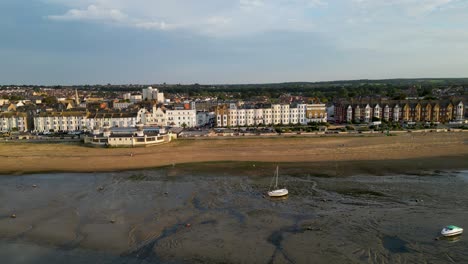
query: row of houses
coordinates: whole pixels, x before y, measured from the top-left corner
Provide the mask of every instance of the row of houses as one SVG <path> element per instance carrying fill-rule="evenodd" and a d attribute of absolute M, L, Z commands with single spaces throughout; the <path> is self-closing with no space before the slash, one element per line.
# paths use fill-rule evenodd
<path fill-rule="evenodd" d="M 313 122 L 327 122 L 328 115 L 332 115 L 336 123 L 368 123 L 377 120 L 400 122 L 437 122 L 444 123 L 464 120 L 466 108 L 463 101 L 414 101 L 410 100 L 398 101 L 389 100 L 376 102 L 340 102 L 328 107 L 324 104 L 286 104 L 254 105 L 224 104 L 216 106 L 214 112 L 204 111 L 197 111 L 191 108 L 167 109 L 163 107 L 154 106 L 149 110 L 145 108 L 133 112 L 113 111 L 64 111 L 58 112 L 46 111 L 29 115 L 24 112 L 0 112 L 0 132 L 17 131 L 24 132 L 32 130 L 37 132 L 56 131 L 69 131 L 90 130 L 96 127 L 102 127 L 107 124 L 112 127 L 134 127 L 138 124 L 143 124 L 148 126 L 195 127 L 200 127 L 210 124 L 214 124 L 218 127 L 229 127 L 280 124 L 307 124 Z"/>
<path fill-rule="evenodd" d="M 76 131 L 90 129 L 97 127 L 101 127 L 107 124 L 111 125 L 113 127 L 132 127 L 136 126 L 138 119 L 136 113 L 124 113 L 126 112 L 118 113 L 106 112 L 102 113 L 96 112 L 97 113 L 85 112 L 43 112 L 33 118 L 34 120 L 34 131 L 38 132 L 59 131 Z"/>
<path fill-rule="evenodd" d="M 264 106 L 255 105 L 247 106 L 239 106 L 235 104 L 218 105 L 215 110 L 216 120 L 216 126 L 221 127 L 250 126 L 254 125 L 287 124 L 306 124 L 312 122 L 327 122 L 327 113 L 325 104 L 275 104 Z"/>
<path fill-rule="evenodd" d="M 347 123 L 351 122 L 360 123 L 369 123 L 375 120 L 380 120 L 396 122 L 436 122 L 445 123 L 453 121 L 460 121 L 464 120 L 465 104 L 461 101 L 420 101 L 406 100 L 402 101 L 392 100 L 391 101 L 371 102 L 360 102 L 356 103 L 348 102 L 339 102 L 334 105 L 334 118 L 336 123 Z"/>
<path fill-rule="evenodd" d="M 0 115 L 0 132 L 17 131 L 21 132 L 25 132 L 29 130 L 27 114 L 22 112 L 1 112 Z"/>
<path fill-rule="evenodd" d="M 214 113 L 192 110 L 182 109 L 172 109 L 168 110 L 154 106 L 151 112 L 144 108 L 136 112 L 44 112 L 37 115 L 33 118 L 34 122 L 34 131 L 38 132 L 55 131 L 69 131 L 90 130 L 96 127 L 102 127 L 106 125 L 113 127 L 134 127 L 138 124 L 150 126 L 194 127 L 201 127 L 211 122 L 214 117 Z"/>

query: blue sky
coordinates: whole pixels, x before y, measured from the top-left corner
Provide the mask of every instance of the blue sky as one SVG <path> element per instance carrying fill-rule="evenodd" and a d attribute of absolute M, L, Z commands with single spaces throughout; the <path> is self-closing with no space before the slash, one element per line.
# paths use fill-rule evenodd
<path fill-rule="evenodd" d="M 0 84 L 87 84 L 110 83 L 258 83 L 296 81 L 323 81 L 327 80 L 429 77 L 468 77 L 468 0 L 191 0 L 1 0 L 0 8 Z"/>

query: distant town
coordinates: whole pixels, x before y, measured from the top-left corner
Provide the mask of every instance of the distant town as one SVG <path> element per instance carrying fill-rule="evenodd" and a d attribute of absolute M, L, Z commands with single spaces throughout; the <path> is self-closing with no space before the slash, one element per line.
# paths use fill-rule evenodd
<path fill-rule="evenodd" d="M 195 137 L 213 135 L 246 135 L 319 132 L 324 133 L 351 133 L 397 131 L 407 131 L 415 129 L 467 129 L 467 94 L 468 87 L 466 79 L 452 80 L 422 80 L 345 81 L 332 83 L 294 83 L 255 85 L 209 86 L 196 84 L 192 85 L 169 85 L 165 84 L 148 86 L 139 85 L 61 86 L 0 86 L 0 130 L 4 139 L 25 139 L 70 138 L 100 145 L 128 145 L 132 146 L 165 143 L 177 137 Z"/>

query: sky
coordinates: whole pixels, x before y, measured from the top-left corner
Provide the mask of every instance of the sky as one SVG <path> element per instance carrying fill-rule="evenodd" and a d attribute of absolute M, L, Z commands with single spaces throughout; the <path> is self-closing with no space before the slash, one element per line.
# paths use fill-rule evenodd
<path fill-rule="evenodd" d="M 367 79 L 440 77 L 468 77 L 468 0 L 170 0 L 0 0 L 0 84 L 68 85 L 73 84 L 114 84 L 189 83 L 212 84 L 257 83 Z"/>

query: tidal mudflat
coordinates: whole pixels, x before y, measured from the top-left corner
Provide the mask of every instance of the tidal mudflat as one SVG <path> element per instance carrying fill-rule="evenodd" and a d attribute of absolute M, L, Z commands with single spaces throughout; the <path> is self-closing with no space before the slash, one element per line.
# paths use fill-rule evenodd
<path fill-rule="evenodd" d="M 3 263 L 433 263 L 468 262 L 467 239 L 463 236 L 455 240 L 436 240 L 443 225 L 454 224 L 468 229 L 468 171 L 431 171 L 415 175 L 394 174 L 383 176 L 361 175 L 346 177 L 336 177 L 308 171 L 289 173 L 280 169 L 280 184 L 289 188 L 290 196 L 285 199 L 275 200 L 265 197 L 275 166 L 271 164 L 271 173 L 250 174 L 248 170 L 199 170 L 200 165 L 178 169 L 178 165 L 161 169 L 102 173 L 67 173 L 12 176 L 0 176 L 0 258 Z M 263 164 L 261 169 L 268 169 L 270 165 Z"/>

